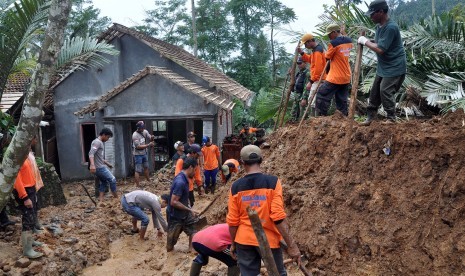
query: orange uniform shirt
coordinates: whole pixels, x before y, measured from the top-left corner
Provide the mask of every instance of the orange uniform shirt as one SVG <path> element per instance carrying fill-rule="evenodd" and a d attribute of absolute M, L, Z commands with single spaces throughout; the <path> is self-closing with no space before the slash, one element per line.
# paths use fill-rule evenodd
<path fill-rule="evenodd" d="M 230 191 L 228 203 L 228 211 L 226 221 L 229 226 L 238 226 L 235 242 L 245 245 L 259 246 L 245 207 L 249 206 L 255 210 L 260 218 L 266 235 L 271 248 L 280 248 L 279 240 L 283 239 L 275 224 L 275 222 L 285 219 L 286 215 L 284 208 L 281 181 L 275 176 L 267 175 L 260 173 L 249 174 L 239 179 L 233 183 Z"/>
<path fill-rule="evenodd" d="M 34 187 L 36 183 L 35 173 L 33 169 L 33 167 L 29 159 L 26 159 L 20 169 L 14 184 L 14 189 L 18 192 L 19 198 L 23 199 L 27 197 L 27 193 L 25 189 L 27 187 Z"/>
<path fill-rule="evenodd" d="M 235 159 L 228 159 L 222 164 L 225 165 L 229 163 L 230 163 L 234 164 L 235 167 L 233 168 L 229 167 L 229 173 L 237 173 L 240 165 L 238 161 Z M 221 177 L 223 182 L 226 182 L 226 178 L 223 173 L 222 170 L 220 175 Z"/>
<path fill-rule="evenodd" d="M 346 84 L 350 83 L 351 79 L 351 71 L 349 62 L 350 52 L 353 48 L 352 41 L 349 37 L 343 36 L 339 36 L 331 41 L 328 47 L 328 51 L 326 53 L 326 59 L 331 60 L 330 69 L 325 81 L 335 84 Z"/>
<path fill-rule="evenodd" d="M 316 49 L 312 49 L 312 53 L 310 54 L 303 54 L 302 56 L 302 60 L 306 62 L 310 63 L 310 79 L 312 82 L 316 82 L 320 80 L 321 75 L 324 74 L 324 70 L 326 63 L 325 53 L 322 46 L 318 44 L 315 48 Z M 321 79 L 323 80 L 326 78 L 324 77 Z"/>
<path fill-rule="evenodd" d="M 249 127 L 249 131 L 247 132 L 252 133 L 253 133 L 257 132 L 258 128 Z M 245 129 L 241 129 L 240 134 L 245 133 Z"/>
<path fill-rule="evenodd" d="M 220 159 L 220 153 L 219 148 L 215 145 L 211 144 L 213 145 L 208 146 L 204 146 L 202 149 L 202 153 L 204 158 L 204 169 L 207 170 L 213 170 L 218 168 L 218 164 Z"/>
<path fill-rule="evenodd" d="M 200 172 L 200 165 L 198 165 L 195 170 L 195 173 L 194 178 L 188 178 L 189 184 L 189 191 L 193 191 L 194 187 L 194 179 L 198 187 L 202 185 L 202 180 Z M 182 168 L 184 161 L 182 158 L 179 158 L 176 163 L 175 174 L 176 177 L 182 170 Z"/>

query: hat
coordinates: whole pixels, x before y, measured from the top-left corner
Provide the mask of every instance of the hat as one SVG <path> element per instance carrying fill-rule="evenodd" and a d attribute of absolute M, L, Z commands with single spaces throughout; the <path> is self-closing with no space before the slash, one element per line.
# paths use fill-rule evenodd
<path fill-rule="evenodd" d="M 187 137 L 196 136 L 196 134 L 192 131 L 191 131 L 187 133 Z"/>
<path fill-rule="evenodd" d="M 260 148 L 254 145 L 248 145 L 244 147 L 241 150 L 240 154 L 242 161 L 252 161 L 259 160 L 262 158 L 262 154 Z"/>
<path fill-rule="evenodd" d="M 141 128 L 145 128 L 145 125 L 143 121 L 138 121 L 136 124 L 136 128 L 141 129 Z"/>
<path fill-rule="evenodd" d="M 174 149 L 177 150 L 179 146 L 183 146 L 184 143 L 181 141 L 177 141 L 174 145 Z"/>
<path fill-rule="evenodd" d="M 163 194 L 162 193 L 161 198 L 167 202 L 169 202 L 170 198 L 171 197 L 167 194 Z"/>
<path fill-rule="evenodd" d="M 203 136 L 202 141 L 203 144 L 210 142 L 210 137 L 206 136 Z"/>
<path fill-rule="evenodd" d="M 370 16 L 375 12 L 379 10 L 389 9 L 389 8 L 385 0 L 375 0 L 370 3 L 368 7 L 368 11 L 366 12 L 365 13 L 366 16 Z"/>
<path fill-rule="evenodd" d="M 308 33 L 307 33 L 303 35 L 301 39 L 301 43 L 303 44 L 310 40 L 312 40 L 314 38 L 312 34 Z"/>
<path fill-rule="evenodd" d="M 202 154 L 200 145 L 195 143 L 191 145 L 190 144 L 189 150 L 188 148 L 189 153 L 196 153 L 201 155 Z"/>
<path fill-rule="evenodd" d="M 331 24 L 326 27 L 326 33 L 323 35 L 326 36 L 333 32 L 334 31 L 340 31 L 341 28 L 340 27 L 338 24 Z"/>
<path fill-rule="evenodd" d="M 225 165 L 224 164 L 221 168 L 222 171 L 224 176 L 226 176 L 230 174 L 229 167 L 230 166 Z"/>

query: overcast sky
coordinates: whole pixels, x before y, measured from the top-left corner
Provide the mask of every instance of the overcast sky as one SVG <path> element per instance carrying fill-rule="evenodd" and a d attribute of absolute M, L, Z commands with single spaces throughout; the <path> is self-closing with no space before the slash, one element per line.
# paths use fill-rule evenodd
<path fill-rule="evenodd" d="M 93 5 L 101 10 L 101 15 L 110 17 L 115 23 L 119 23 L 129 27 L 142 22 L 142 19 L 145 18 L 145 10 L 154 9 L 154 0 L 93 0 Z M 334 4 L 334 0 L 319 0 L 315 1 L 305 0 L 282 0 L 281 2 L 288 7 L 292 8 L 296 14 L 297 20 L 285 28 L 302 33 L 314 31 L 314 26 L 319 23 L 318 16 L 323 13 L 323 4 Z M 278 38 L 281 42 L 286 43 L 286 49 L 292 53 L 296 42 L 290 43 L 292 40 L 297 41 L 297 38 L 291 37 L 287 35 L 282 35 Z M 191 1 L 187 1 L 189 6 Z"/>

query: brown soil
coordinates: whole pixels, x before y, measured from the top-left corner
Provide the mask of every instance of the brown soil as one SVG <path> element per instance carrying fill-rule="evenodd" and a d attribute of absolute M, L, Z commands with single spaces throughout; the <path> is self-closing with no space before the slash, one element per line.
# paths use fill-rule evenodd
<path fill-rule="evenodd" d="M 426 121 L 410 121 L 388 125 L 377 122 L 368 127 L 362 127 L 338 115 L 330 117 L 313 119 L 299 130 L 293 125 L 281 129 L 268 137 L 269 148 L 264 149 L 263 171 L 279 176 L 283 183 L 285 203 L 293 234 L 305 258 L 305 266 L 317 275 L 458 275 L 465 270 L 465 224 L 462 219 L 465 208 L 465 117 L 462 110 L 451 114 Z M 61 237 L 42 236 L 48 246 L 44 250 L 48 257 L 41 259 L 42 275 L 57 275 L 83 272 L 87 275 L 187 275 L 194 254 L 187 252 L 187 239 L 183 235 L 173 253 L 165 253 L 165 237 L 159 240 L 152 229 L 148 232 L 149 241 L 139 242 L 135 236 L 129 234 L 130 224 L 129 216 L 122 212 L 118 201 L 107 200 L 108 204 L 89 213 L 85 213 L 93 205 L 78 184 L 65 184 L 65 189 L 76 195 L 68 197 L 67 206 L 47 208 L 41 211 L 42 222 L 58 222 L 65 231 Z M 0 267 L 9 269 L 10 275 L 33 274 L 27 268 L 15 268 L 15 262 L 20 256 L 19 240 L 20 226 L 16 225 L 8 235 L 0 232 L 0 253 L 8 247 Z M 219 198 L 206 213 L 210 224 L 224 222 L 227 209 L 228 186 L 222 186 L 218 192 Z M 160 194 L 168 191 L 172 172 L 164 172 L 154 178 L 147 190 Z M 203 269 L 204 275 L 225 275 L 226 266 L 212 259 L 210 264 Z M 215 197 L 208 195 L 199 198 L 195 208 L 200 211 Z M 133 191 L 134 185 L 120 181 L 120 190 Z M 294 266 L 288 266 L 289 275 L 301 275 Z M 386 155 L 382 150 L 390 140 L 390 155 Z M 91 191 L 93 182 L 84 182 Z"/>

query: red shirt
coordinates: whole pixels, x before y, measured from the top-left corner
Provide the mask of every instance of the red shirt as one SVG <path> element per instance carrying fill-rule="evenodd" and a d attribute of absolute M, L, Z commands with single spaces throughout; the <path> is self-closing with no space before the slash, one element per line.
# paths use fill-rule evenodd
<path fill-rule="evenodd" d="M 199 243 L 205 246 L 214 251 L 219 252 L 223 251 L 232 243 L 230 235 L 229 228 L 228 224 L 224 223 L 223 224 L 219 224 L 208 227 L 195 234 L 192 241 L 193 242 Z"/>

